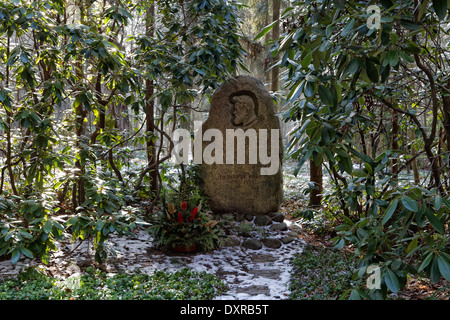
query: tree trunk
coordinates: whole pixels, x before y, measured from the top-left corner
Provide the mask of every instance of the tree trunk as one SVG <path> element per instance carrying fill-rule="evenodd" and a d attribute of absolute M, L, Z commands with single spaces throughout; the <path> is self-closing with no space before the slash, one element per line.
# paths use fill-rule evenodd
<path fill-rule="evenodd" d="M 449 79 L 445 88 L 449 91 L 445 94 L 447 95 L 442 95 L 443 107 L 443 126 L 445 130 L 446 148 L 447 155 L 448 159 L 446 165 L 447 170 L 450 170 L 450 79 Z M 446 175 L 449 175 L 448 171 Z"/>
<path fill-rule="evenodd" d="M 105 129 L 106 111 L 106 106 L 101 103 L 100 102 L 98 110 L 99 114 L 99 117 L 95 131 L 92 133 L 90 141 L 91 144 L 95 144 L 97 138 L 101 131 Z M 102 95 L 101 78 L 101 73 L 102 72 L 98 71 L 95 88 L 95 93 L 98 97 L 98 101 L 101 102 Z"/>
<path fill-rule="evenodd" d="M 309 201 L 309 207 L 320 207 L 322 199 L 323 186 L 323 182 L 322 180 L 323 176 L 322 171 L 322 163 L 318 164 L 317 165 L 313 158 L 310 161 L 310 182 L 314 184 L 314 188 L 312 189 L 311 189 Z"/>
<path fill-rule="evenodd" d="M 416 185 L 420 184 L 420 178 L 418 169 L 417 158 L 416 154 L 418 154 L 413 146 L 411 146 L 411 155 L 413 158 L 412 162 L 411 163 L 411 169 L 412 167 L 414 177 L 414 181 Z M 414 139 L 414 131 L 408 129 L 407 132 L 408 137 L 410 141 L 413 141 Z"/>
<path fill-rule="evenodd" d="M 74 209 L 80 205 L 85 202 L 85 191 L 84 182 L 82 177 L 85 173 L 84 159 L 82 157 L 84 156 L 82 151 L 84 147 L 81 142 L 82 138 L 85 133 L 85 129 L 84 122 L 87 112 L 84 108 L 84 103 L 79 103 L 75 110 L 76 119 L 75 123 L 76 123 L 75 129 L 76 133 L 76 147 L 80 152 L 79 159 L 76 161 L 75 166 L 78 170 L 76 174 L 77 178 L 73 190 L 73 203 Z M 77 61 L 75 66 L 77 79 L 83 79 L 83 67 L 81 62 Z"/>
<path fill-rule="evenodd" d="M 392 149 L 394 152 L 398 151 L 399 147 L 398 142 L 399 132 L 398 117 L 398 113 L 396 110 L 392 110 L 393 114 L 392 115 Z M 398 167 L 399 167 L 397 158 L 393 158 L 392 161 L 392 168 L 393 178 L 396 184 L 398 183 Z"/>
<path fill-rule="evenodd" d="M 7 127 L 4 128 L 6 133 L 7 144 L 6 153 L 6 166 L 10 178 L 10 182 L 11 188 L 14 194 L 18 196 L 18 192 L 15 185 L 15 180 L 13 171 L 12 166 L 12 145 L 11 138 L 12 116 L 13 116 L 12 112 L 8 110 L 5 105 L 5 110 L 7 122 Z M 6 58 L 9 59 L 10 53 L 10 38 L 8 35 L 7 39 Z M 9 65 L 6 65 L 6 87 L 9 88 Z M 3 170 L 2 172 L 2 190 L 3 188 Z"/>
<path fill-rule="evenodd" d="M 7 168 L 10 179 L 10 185 L 14 195 L 18 195 L 18 192 L 15 185 L 15 180 L 14 173 L 12 167 L 12 144 L 11 139 L 12 139 L 11 135 L 12 119 L 12 115 L 13 114 L 8 111 L 6 111 L 7 117 L 7 127 L 5 127 L 7 143 L 6 156 L 6 168 Z"/>
<path fill-rule="evenodd" d="M 271 90 L 274 92 L 278 90 L 279 88 L 279 66 L 274 66 L 272 69 L 272 79 Z M 279 20 L 280 16 L 280 8 L 281 0 L 273 0 L 273 21 Z M 272 37 L 274 41 L 277 41 L 280 35 L 280 26 L 278 21 L 273 27 L 272 32 Z M 273 61 L 274 64 L 277 64 L 279 58 L 280 57 L 276 56 Z"/>
<path fill-rule="evenodd" d="M 145 87 L 146 89 L 145 94 L 146 121 L 147 139 L 147 144 L 146 146 L 147 150 L 148 164 L 152 165 L 157 163 L 157 157 L 155 145 L 155 134 L 156 134 L 154 126 L 155 121 L 154 116 L 154 107 L 155 101 L 153 97 L 154 91 L 154 85 L 153 80 L 147 78 L 145 82 Z M 154 33 L 155 23 L 155 5 L 152 3 L 147 11 L 146 16 L 146 36 L 153 37 Z M 158 166 L 155 166 L 149 173 L 151 181 L 151 190 L 157 197 L 156 193 L 158 189 Z"/>
<path fill-rule="evenodd" d="M 270 53 L 267 49 L 264 64 L 264 72 L 265 76 L 266 88 L 268 90 L 270 90 L 269 84 L 270 82 L 270 72 L 266 71 L 269 69 L 270 65 Z M 269 25 L 270 21 L 269 12 L 269 0 L 264 0 L 264 5 L 266 9 L 265 12 L 265 26 Z M 268 31 L 265 36 L 265 44 L 269 43 L 270 39 L 270 34 Z"/>

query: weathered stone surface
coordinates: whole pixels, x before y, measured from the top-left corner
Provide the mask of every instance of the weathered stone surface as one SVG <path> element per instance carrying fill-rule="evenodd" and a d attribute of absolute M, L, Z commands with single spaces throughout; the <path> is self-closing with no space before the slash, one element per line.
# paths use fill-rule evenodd
<path fill-rule="evenodd" d="M 249 270 L 249 273 L 252 274 L 257 277 L 261 277 L 269 279 L 279 279 L 280 275 L 280 270 L 274 269 L 259 269 L 257 270 Z"/>
<path fill-rule="evenodd" d="M 273 99 L 260 80 L 247 76 L 239 76 L 224 83 L 213 95 L 210 108 L 209 117 L 202 125 L 202 137 L 195 136 L 203 142 L 203 156 L 210 154 L 208 162 L 202 161 L 202 186 L 209 199 L 209 206 L 214 213 L 237 212 L 254 215 L 261 215 L 278 210 L 282 200 L 282 173 L 281 164 L 283 152 L 280 130 L 280 122 L 274 112 Z M 231 131 L 237 136 L 228 140 Z M 243 145 L 243 149 L 239 148 L 239 144 Z M 230 147 L 233 140 L 234 148 Z"/>
<path fill-rule="evenodd" d="M 266 238 L 268 239 L 263 239 L 262 242 L 264 245 L 265 246 L 269 248 L 276 249 L 280 248 L 282 244 L 280 240 L 275 238 Z"/>
<path fill-rule="evenodd" d="M 272 212 L 267 215 L 275 222 L 283 222 L 284 220 L 284 214 L 283 214 L 280 212 Z"/>
<path fill-rule="evenodd" d="M 253 221 L 256 226 L 266 226 L 272 224 L 272 220 L 266 215 L 263 215 L 255 217 L 254 221 Z"/>
<path fill-rule="evenodd" d="M 244 248 L 254 250 L 258 250 L 262 248 L 262 243 L 260 240 L 254 239 L 246 239 L 242 244 Z"/>
<path fill-rule="evenodd" d="M 256 253 L 252 255 L 252 261 L 256 263 L 272 263 L 278 260 L 278 256 L 276 256 L 269 254 L 264 254 Z"/>
<path fill-rule="evenodd" d="M 270 229 L 273 231 L 283 231 L 287 230 L 287 226 L 286 223 L 282 222 L 283 223 L 278 223 L 271 225 Z"/>
<path fill-rule="evenodd" d="M 297 238 L 299 237 L 299 234 L 293 231 L 290 231 L 286 234 L 289 236 Z"/>
<path fill-rule="evenodd" d="M 236 293 L 243 293 L 251 295 L 257 295 L 261 294 L 266 295 L 270 295 L 270 289 L 268 286 L 262 285 L 253 285 L 245 287 L 240 287 L 236 289 Z"/>
<path fill-rule="evenodd" d="M 284 236 L 286 237 L 282 237 L 281 240 L 284 244 L 287 244 L 295 240 L 297 238 L 290 236 Z"/>

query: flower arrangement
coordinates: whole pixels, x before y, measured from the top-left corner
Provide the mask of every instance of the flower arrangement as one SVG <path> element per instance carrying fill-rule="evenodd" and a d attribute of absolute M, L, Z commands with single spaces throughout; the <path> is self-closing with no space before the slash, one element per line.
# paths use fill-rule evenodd
<path fill-rule="evenodd" d="M 164 247 L 172 250 L 186 252 L 199 250 L 204 251 L 212 250 L 220 246 L 221 240 L 221 232 L 217 225 L 218 221 L 214 220 L 207 214 L 201 211 L 201 204 L 188 209 L 188 203 L 185 201 L 181 203 L 179 208 L 176 208 L 174 204 L 168 203 L 166 208 L 161 212 L 159 212 L 150 229 L 151 234 L 153 235 L 155 244 L 159 247 Z"/>

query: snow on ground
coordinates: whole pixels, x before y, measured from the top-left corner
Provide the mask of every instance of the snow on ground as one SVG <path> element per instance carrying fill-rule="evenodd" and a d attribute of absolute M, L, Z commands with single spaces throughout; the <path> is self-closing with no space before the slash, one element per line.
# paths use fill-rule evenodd
<path fill-rule="evenodd" d="M 289 294 L 289 282 L 291 267 L 289 260 L 302 251 L 303 242 L 300 238 L 277 249 L 272 249 L 264 247 L 258 250 L 245 249 L 241 246 L 226 247 L 206 253 L 167 253 L 153 248 L 151 235 L 144 231 L 139 231 L 134 238 L 127 237 L 111 236 L 108 242 L 109 247 L 115 251 L 116 257 L 110 255 L 106 263 L 106 271 L 111 273 L 120 272 L 133 272 L 139 270 L 144 273 L 150 274 L 157 270 L 169 271 L 173 272 L 182 268 L 186 267 L 194 271 L 213 273 L 228 284 L 229 290 L 221 296 L 215 298 L 219 300 L 274 300 L 287 299 Z M 79 247 L 77 243 L 63 243 L 53 255 L 49 265 L 38 265 L 54 276 L 65 278 L 79 271 L 86 263 L 87 242 L 83 242 Z M 13 266 L 10 261 L 0 261 L 0 277 L 15 275 L 24 267 L 37 264 L 36 260 L 23 259 Z M 289 220 L 285 220 L 286 224 L 290 224 Z M 67 254 L 74 249 L 73 253 Z"/>
<path fill-rule="evenodd" d="M 145 273 L 151 273 L 155 270 L 175 271 L 181 268 L 186 267 L 196 271 L 204 271 L 215 274 L 228 284 L 229 291 L 215 299 L 235 299 L 239 300 L 262 299 L 286 299 L 289 293 L 288 289 L 291 267 L 289 262 L 296 253 L 301 253 L 304 242 L 298 237 L 295 241 L 283 245 L 278 249 L 272 249 L 265 247 L 259 250 L 245 249 L 241 246 L 226 247 L 207 253 L 181 254 L 169 253 L 153 248 L 151 235 L 144 231 L 139 231 L 134 238 L 111 235 L 107 242 L 116 253 L 115 257 L 110 254 L 106 264 L 106 272 L 133 272 L 139 269 Z M 87 258 L 87 241 L 81 244 L 68 241 L 58 244 L 59 248 L 53 254 L 49 265 L 39 264 L 42 269 L 56 277 L 66 278 L 81 270 L 88 265 Z M 297 163 L 288 161 L 283 164 L 284 178 L 283 186 L 286 199 L 297 200 L 304 195 L 298 192 L 307 188 L 308 176 L 307 164 L 296 177 L 292 175 Z M 0 261 L 0 278 L 17 275 L 21 268 L 38 264 L 36 260 L 22 258 L 16 265 L 12 265 L 10 261 Z M 291 228 L 296 224 L 286 218 L 284 222 Z M 94 253 L 90 250 L 91 260 Z M 267 229 L 265 234 L 271 234 Z"/>

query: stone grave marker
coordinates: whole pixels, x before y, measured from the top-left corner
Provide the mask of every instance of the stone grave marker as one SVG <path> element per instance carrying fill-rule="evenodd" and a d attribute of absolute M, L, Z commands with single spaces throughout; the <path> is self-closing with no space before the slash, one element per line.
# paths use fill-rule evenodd
<path fill-rule="evenodd" d="M 282 145 L 279 118 L 275 115 L 273 100 L 261 81 L 253 77 L 247 76 L 239 76 L 226 82 L 216 90 L 212 97 L 209 116 L 195 136 L 196 141 L 202 140 L 202 157 L 201 168 L 203 181 L 202 186 L 209 199 L 211 210 L 216 213 L 228 213 L 237 212 L 253 215 L 262 215 L 271 212 L 278 211 L 283 196 L 282 185 L 282 163 L 283 149 Z"/>

